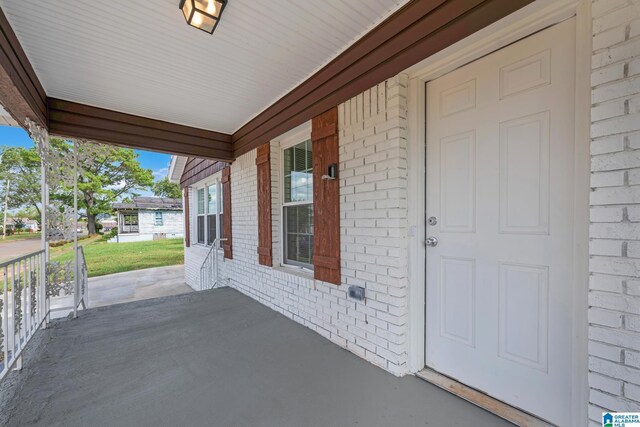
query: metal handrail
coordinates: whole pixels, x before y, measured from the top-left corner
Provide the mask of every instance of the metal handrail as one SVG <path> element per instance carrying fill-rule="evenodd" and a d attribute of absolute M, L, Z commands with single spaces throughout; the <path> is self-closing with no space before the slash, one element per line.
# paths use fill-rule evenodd
<path fill-rule="evenodd" d="M 227 238 L 215 238 L 200 268 L 200 290 L 213 289 L 217 285 L 219 269 L 217 252 L 220 248 L 220 242 L 227 241 Z M 212 281 L 206 279 L 214 279 L 210 287 L 205 287 L 205 283 Z M 207 273 L 212 273 L 215 272 L 215 278 L 207 277 Z M 224 263 L 224 256 L 223 261 Z"/>
<path fill-rule="evenodd" d="M 36 256 L 45 252 L 45 251 L 46 250 L 42 249 L 22 256 L 5 261 L 0 263 L 0 268 L 4 268 L 4 267 L 24 260 L 31 257 Z"/>

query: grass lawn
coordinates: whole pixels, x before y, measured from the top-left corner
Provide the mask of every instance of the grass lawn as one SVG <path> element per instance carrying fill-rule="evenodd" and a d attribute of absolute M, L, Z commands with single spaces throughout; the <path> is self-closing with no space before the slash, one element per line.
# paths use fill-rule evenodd
<path fill-rule="evenodd" d="M 108 243 L 100 240 L 98 236 L 79 241 L 79 245 L 83 246 L 88 269 L 89 277 L 93 277 L 122 272 L 148 268 L 184 264 L 184 256 L 183 239 L 169 239 L 139 242 L 121 243 Z M 73 243 L 51 249 L 51 261 L 68 261 L 73 259 Z"/>
<path fill-rule="evenodd" d="M 36 233 L 17 233 L 13 235 L 7 235 L 5 239 L 2 239 L 2 233 L 0 230 L 0 245 L 4 242 L 9 242 L 21 240 L 39 239 L 41 238 L 41 234 L 40 232 Z"/>

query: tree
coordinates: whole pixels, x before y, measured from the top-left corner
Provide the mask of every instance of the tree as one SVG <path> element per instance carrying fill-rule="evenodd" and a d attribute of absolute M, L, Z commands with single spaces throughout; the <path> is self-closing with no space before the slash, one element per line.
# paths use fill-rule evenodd
<path fill-rule="evenodd" d="M 4 192 L 9 190 L 8 205 L 9 209 L 31 208 L 37 213 L 34 215 L 40 218 L 41 196 L 41 184 L 40 180 L 41 168 L 40 158 L 35 147 L 29 149 L 20 147 L 5 147 L 0 150 L 0 186 L 1 184 Z M 10 188 L 6 188 L 7 178 L 10 182 Z"/>
<path fill-rule="evenodd" d="M 78 201 L 79 209 L 83 209 L 87 219 L 88 234 L 96 234 L 96 218 L 98 214 L 112 212 L 111 204 L 121 197 L 135 190 L 146 190 L 153 184 L 153 175 L 151 170 L 142 168 L 138 160 L 138 155 L 132 149 L 89 143 L 78 143 L 78 153 L 79 160 L 78 170 Z M 69 158 L 73 158 L 73 145 L 67 141 L 51 138 L 50 143 L 53 148 Z M 72 206 L 73 200 L 73 190 L 66 185 L 50 196 L 63 200 L 67 206 Z M 67 163 L 62 167 L 73 168 L 73 161 Z"/>
<path fill-rule="evenodd" d="M 26 218 L 30 220 L 34 220 L 39 223 L 40 223 L 41 219 L 40 212 L 32 206 L 26 206 L 21 209 L 18 210 L 13 216 L 15 217 Z"/>
<path fill-rule="evenodd" d="M 170 182 L 168 178 L 165 177 L 164 179 L 155 182 L 152 187 L 152 190 L 155 196 L 161 197 L 174 198 L 178 199 L 182 197 L 182 193 L 179 185 L 175 183 Z"/>

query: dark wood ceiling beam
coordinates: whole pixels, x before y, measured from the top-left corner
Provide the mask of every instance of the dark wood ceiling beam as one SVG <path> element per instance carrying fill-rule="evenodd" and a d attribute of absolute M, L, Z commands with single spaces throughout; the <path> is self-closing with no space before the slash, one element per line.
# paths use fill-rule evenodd
<path fill-rule="evenodd" d="M 231 141 L 231 135 L 161 121 L 53 98 L 48 98 L 49 133 L 65 137 L 79 138 L 116 145 L 153 151 L 225 161 L 231 161 L 233 157 Z"/>
<path fill-rule="evenodd" d="M 5 15 L 0 8 L 0 102 L 17 122 L 24 126 L 26 117 L 42 125 L 46 125 L 47 121 L 46 98 L 46 93 L 18 40 Z"/>
<path fill-rule="evenodd" d="M 228 162 L 277 136 L 339 104 L 517 10 L 534 0 L 413 0 L 358 41 L 326 66 L 247 123 L 233 135 L 199 129 L 61 100 L 48 98 L 4 14 L 0 11 L 0 101 L 11 115 L 22 125 L 27 117 L 48 127 L 52 134 L 87 139 L 124 146 Z"/>
<path fill-rule="evenodd" d="M 532 2 L 532 0 L 413 0 L 367 34 L 326 66 L 247 123 L 233 135 L 234 157 L 239 156 L 278 136 L 398 73 Z"/>
<path fill-rule="evenodd" d="M 220 171 L 226 167 L 229 163 L 224 162 L 200 159 L 194 158 L 190 158 L 185 165 L 185 170 L 184 170 L 180 180 L 180 184 L 182 188 L 189 186 L 215 173 Z"/>
<path fill-rule="evenodd" d="M 0 8 L 0 102 L 11 116 L 24 128 L 26 117 L 47 128 L 51 134 L 65 137 L 78 138 L 122 146 L 216 160 L 229 161 L 233 159 L 231 135 L 171 123 L 47 97 L 46 91 L 38 78 L 3 11 Z"/>

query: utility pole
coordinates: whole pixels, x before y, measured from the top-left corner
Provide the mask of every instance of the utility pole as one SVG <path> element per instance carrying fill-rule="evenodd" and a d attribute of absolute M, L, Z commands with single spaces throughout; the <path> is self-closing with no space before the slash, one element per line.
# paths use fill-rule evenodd
<path fill-rule="evenodd" d="M 8 197 L 10 181 L 8 178 L 7 181 L 5 191 L 5 203 L 4 210 L 3 231 L 3 240 L 6 239 L 7 216 L 8 206 Z"/>

